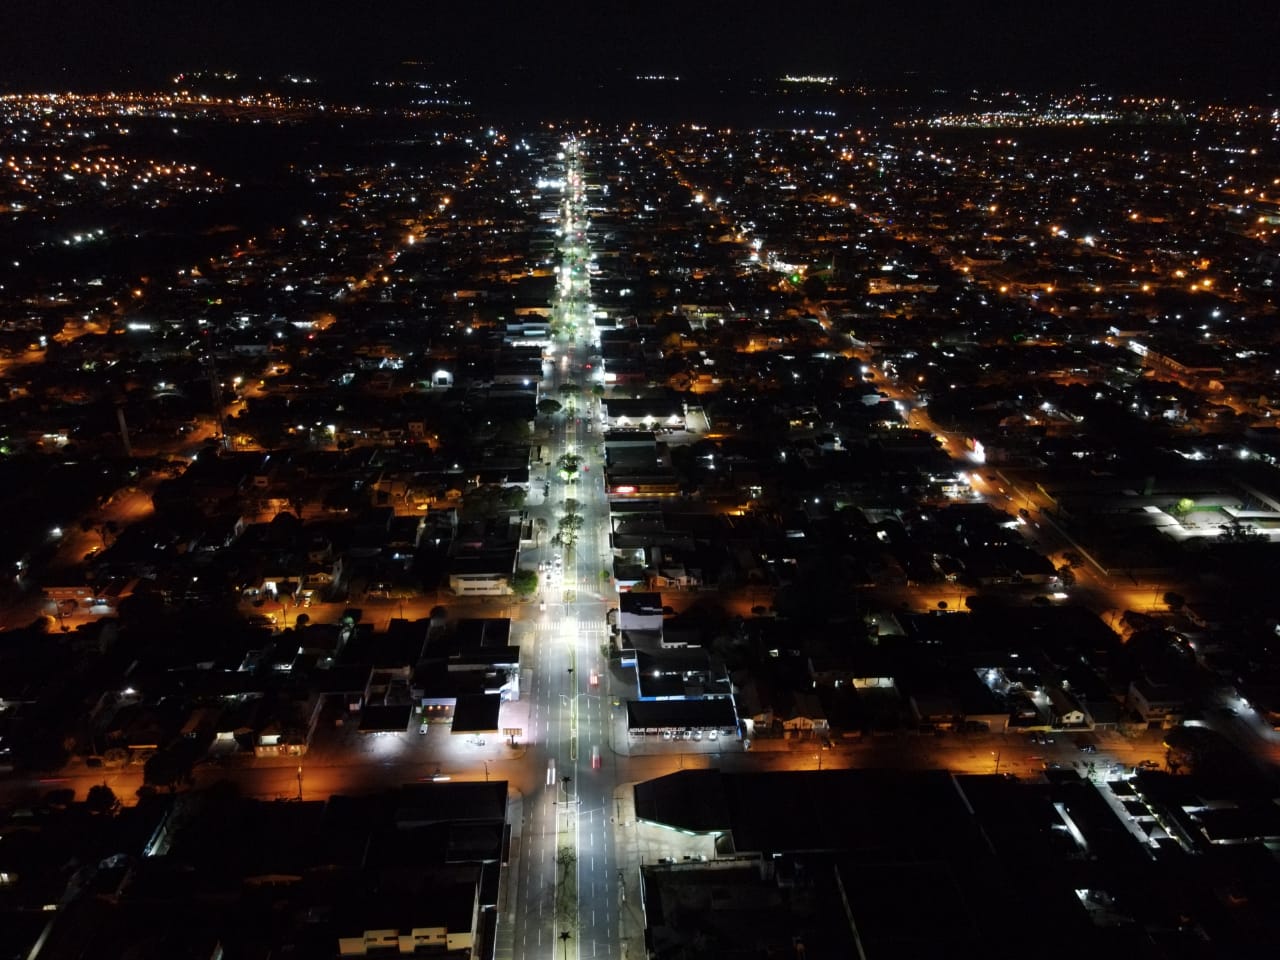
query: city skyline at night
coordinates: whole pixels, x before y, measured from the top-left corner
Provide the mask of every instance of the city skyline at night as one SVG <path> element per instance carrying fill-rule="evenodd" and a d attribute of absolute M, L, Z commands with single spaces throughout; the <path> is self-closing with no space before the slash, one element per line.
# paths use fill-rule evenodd
<path fill-rule="evenodd" d="M 663 960 L 707 956 L 1223 958 L 1263 955 L 1280 940 L 1280 806 L 1280 332 L 1280 81 L 1272 54 L 1280 13 L 1259 3 L 1190 11 L 1152 4 L 481 4 L 67 3 L 26 8 L 0 45 L 0 954 L 31 960 L 411 956 L 469 960 Z"/>
<path fill-rule="evenodd" d="M 367 78 L 402 61 L 424 62 L 457 76 L 483 81 L 526 76 L 608 83 L 617 71 L 736 78 L 787 73 L 822 73 L 850 82 L 919 79 L 925 83 L 1015 84 L 1033 89 L 1063 90 L 1093 82 L 1131 88 L 1131 92 L 1265 92 L 1277 77 L 1270 46 L 1280 28 L 1280 16 L 1269 3 L 1236 0 L 1205 11 L 1148 2 L 1117 4 L 1088 1 L 1054 4 L 995 2 L 972 6 L 926 3 L 802 3 L 779 6 L 733 3 L 564 3 L 551 6 L 491 2 L 459 6 L 391 0 L 370 11 L 348 3 L 225 3 L 174 8 L 142 0 L 107 5 L 80 0 L 63 0 L 24 9 L 3 41 L 5 57 L 0 75 L 9 85 L 65 80 L 67 87 L 131 78 L 145 84 L 179 71 L 237 71 L 268 76 L 303 71 L 335 79 Z M 547 84 L 545 104 L 554 112 L 564 91 Z"/>

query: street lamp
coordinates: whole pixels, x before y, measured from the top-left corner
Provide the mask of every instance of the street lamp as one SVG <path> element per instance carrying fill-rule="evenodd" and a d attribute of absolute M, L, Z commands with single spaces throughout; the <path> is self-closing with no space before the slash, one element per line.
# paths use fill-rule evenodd
<path fill-rule="evenodd" d="M 567 930 L 564 930 L 559 933 L 559 938 L 562 942 L 564 951 L 563 956 L 567 960 L 567 948 L 568 942 L 571 937 L 571 933 Z"/>
<path fill-rule="evenodd" d="M 297 799 L 300 802 L 303 798 L 303 768 L 301 762 L 298 763 L 296 776 L 298 786 Z"/>
<path fill-rule="evenodd" d="M 994 773 L 997 774 L 999 773 L 999 768 L 1001 756 L 1000 750 L 992 752 L 995 759 L 995 766 Z"/>

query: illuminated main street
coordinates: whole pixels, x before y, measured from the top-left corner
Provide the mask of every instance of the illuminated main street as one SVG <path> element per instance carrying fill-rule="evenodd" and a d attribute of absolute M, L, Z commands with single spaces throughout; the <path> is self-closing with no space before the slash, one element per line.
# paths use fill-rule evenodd
<path fill-rule="evenodd" d="M 624 676 L 609 669 L 607 611 L 618 602 L 611 571 L 600 405 L 595 393 L 601 373 L 591 287 L 592 243 L 585 176 L 587 145 L 568 141 L 545 194 L 557 204 L 556 286 L 550 308 L 554 337 L 544 361 L 540 399 L 555 399 L 562 409 L 539 416 L 527 506 L 535 545 L 520 554 L 520 566 L 538 571 L 538 592 L 524 603 L 512 597 L 450 597 L 447 618 L 509 617 L 522 660 L 521 700 L 503 703 L 500 727 L 520 729 L 516 737 L 466 737 L 439 723 L 396 734 L 361 736 L 341 717 L 322 717 L 303 760 L 223 754 L 197 766 L 192 785 L 198 789 L 227 778 L 250 798 L 315 800 L 434 779 L 507 781 L 511 789 L 512 856 L 499 902 L 498 958 L 640 957 L 644 952 L 638 866 L 697 850 L 677 832 L 636 824 L 628 785 L 684 769 L 718 767 L 729 772 L 860 768 L 945 769 L 958 774 L 1005 774 L 1034 779 L 1053 769 L 1073 770 L 1097 780 L 1145 762 L 1163 766 L 1165 750 L 1159 730 L 1129 737 L 1101 729 L 1080 740 L 1062 733 L 1035 742 L 1023 733 L 893 734 L 837 741 L 829 750 L 813 739 L 757 738 L 748 753 L 738 739 L 627 744 Z M 966 448 L 964 434 L 946 429 L 929 416 L 927 394 L 868 351 L 851 348 L 887 398 L 896 402 L 908 425 L 938 438 L 970 483 L 962 495 L 1021 516 L 1020 531 L 1030 545 L 1062 567 L 1077 547 L 1052 517 L 1053 504 L 1029 471 L 984 463 Z M 1075 586 L 1053 601 L 1085 605 L 1115 629 L 1125 610 L 1160 612 L 1174 583 L 1141 584 L 1080 563 Z M 3 785 L 4 794 L 27 802 L 55 788 L 72 788 L 79 798 L 101 783 L 129 803 L 142 783 L 144 754 L 129 763 L 88 768 L 81 757 L 45 779 L 11 777 Z M 99 505 L 87 527 L 68 528 L 57 535 L 59 557 L 69 569 L 106 544 L 111 531 L 150 516 L 150 479 Z M 1273 762 L 1280 757 L 1280 737 L 1243 701 L 1223 695 L 1200 720 L 1254 757 Z M 929 584 L 879 584 L 864 591 L 871 606 L 889 611 L 961 611 L 973 586 L 943 581 Z M 398 621 L 424 623 L 444 597 L 434 593 L 400 600 L 363 598 L 363 622 L 381 633 Z M 271 616 L 274 631 L 337 621 L 347 609 L 345 600 L 286 607 L 281 599 L 279 609 L 244 605 L 245 615 Z M 723 591 L 716 598 L 730 614 L 754 617 L 766 598 Z M 695 591 L 676 591 L 662 598 L 677 614 L 707 598 Z M 55 608 L 68 631 L 97 616 L 85 608 Z M 44 602 L 9 614 L 15 627 L 48 610 Z M 199 448 L 204 437 L 196 433 L 173 446 Z M 234 405 L 261 391 L 250 385 Z"/>
<path fill-rule="evenodd" d="M 601 650 L 606 638 L 605 618 L 611 582 L 602 575 L 607 568 L 607 507 L 601 464 L 597 401 L 591 393 L 594 338 L 590 293 L 586 193 L 578 142 L 564 147 L 564 187 L 560 212 L 560 263 L 552 314 L 556 345 L 544 381 L 544 395 L 559 400 L 564 408 L 554 415 L 544 456 L 548 471 L 545 503 L 530 510 L 536 521 L 546 521 L 547 540 L 533 553 L 541 569 L 535 676 L 528 692 L 530 767 L 547 771 L 541 787 L 525 798 L 521 858 L 515 904 L 515 953 L 519 956 L 620 956 L 618 921 L 619 873 L 614 854 L 611 806 L 616 771 L 610 746 L 607 660 Z M 576 532 L 562 521 L 568 514 L 582 517 Z M 558 469 L 565 456 L 580 458 L 567 470 Z"/>

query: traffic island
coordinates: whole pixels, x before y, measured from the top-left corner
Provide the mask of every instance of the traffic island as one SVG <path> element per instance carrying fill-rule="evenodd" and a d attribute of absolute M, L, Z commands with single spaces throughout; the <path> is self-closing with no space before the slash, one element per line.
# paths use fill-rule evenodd
<path fill-rule="evenodd" d="M 576 819 L 570 800 L 563 803 L 563 814 L 557 817 L 555 915 L 555 933 L 557 940 L 565 941 L 578 939 L 578 899 Z"/>

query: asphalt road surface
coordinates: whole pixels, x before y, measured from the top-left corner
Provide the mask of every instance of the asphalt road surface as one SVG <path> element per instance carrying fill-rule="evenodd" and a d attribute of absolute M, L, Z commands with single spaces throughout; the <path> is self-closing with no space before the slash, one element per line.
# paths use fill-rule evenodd
<path fill-rule="evenodd" d="M 594 326 L 591 314 L 586 192 L 576 143 L 566 146 L 565 192 L 561 205 L 560 280 L 552 310 L 570 329 L 566 338 L 557 342 L 544 394 L 561 400 L 544 457 L 550 465 L 548 498 L 536 512 L 554 533 L 570 499 L 584 520 L 575 543 L 556 546 L 549 541 L 534 550 L 541 569 L 534 677 L 528 690 L 531 742 L 528 763 L 546 771 L 542 783 L 525 799 L 521 862 L 516 901 L 514 954 L 520 958 L 547 957 L 550 949 L 562 957 L 620 957 L 618 915 L 619 885 L 611 809 L 618 768 L 608 742 L 607 662 L 601 653 L 611 583 L 605 580 L 608 510 L 599 451 L 601 436 L 597 402 L 591 393 Z M 560 476 L 554 464 L 566 452 L 583 457 L 583 469 L 571 479 Z M 561 385 L 571 385 L 577 391 L 562 394 Z"/>

